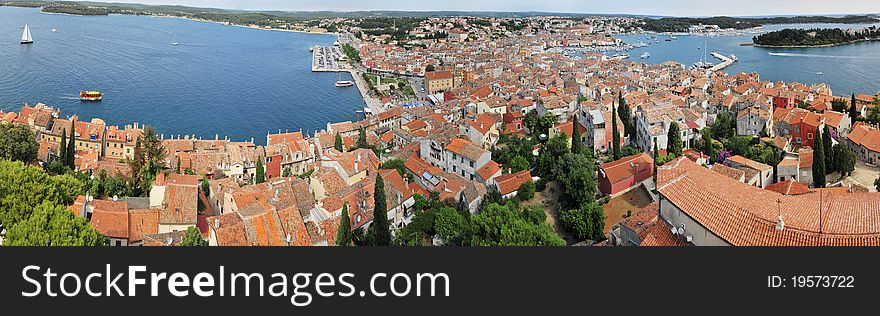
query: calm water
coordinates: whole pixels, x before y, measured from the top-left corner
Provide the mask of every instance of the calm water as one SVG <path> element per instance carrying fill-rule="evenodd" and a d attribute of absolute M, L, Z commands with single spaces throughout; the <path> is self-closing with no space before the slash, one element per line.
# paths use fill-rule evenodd
<path fill-rule="evenodd" d="M 154 126 L 163 134 L 192 134 L 213 139 L 215 133 L 238 140 L 248 140 L 254 136 L 256 143 L 264 143 L 266 132 L 280 129 L 312 131 L 325 128 L 327 122 L 357 119 L 364 104 L 356 88 L 335 88 L 336 73 L 311 73 L 310 45 L 333 45 L 336 36 L 265 31 L 178 19 L 128 16 L 88 17 L 42 14 L 36 9 L 0 7 L 0 111 L 18 111 L 23 103 L 42 102 L 62 109 L 64 116 L 76 114 L 83 118 L 101 117 L 109 124 L 124 125 L 135 121 Z M 84 89 L 97 89 L 105 93 L 104 101 L 96 103 L 80 103 L 77 92 Z M 31 45 L 18 45 L 25 21 L 29 23 L 35 43 Z M 170 45 L 173 37 L 180 46 Z M 352 79 L 345 72 L 343 79 Z"/>
<path fill-rule="evenodd" d="M 766 80 L 791 82 L 795 81 L 810 84 L 824 82 L 830 85 L 836 95 L 848 95 L 854 92 L 873 94 L 880 91 L 880 80 L 876 79 L 880 71 L 880 42 L 869 42 L 826 48 L 772 49 L 738 45 L 742 43 L 751 42 L 751 36 L 721 37 L 677 36 L 677 40 L 666 42 L 664 36 L 658 36 L 659 42 L 629 52 L 631 60 L 649 63 L 660 63 L 670 60 L 676 61 L 689 66 L 701 59 L 704 43 L 708 48 L 708 52 L 717 51 L 725 55 L 735 54 L 740 61 L 723 70 L 728 73 L 751 72 L 756 71 Z M 770 25 L 765 28 L 771 30 L 786 28 L 821 28 L 840 27 L 845 28 L 860 27 L 865 25 L 848 25 L 816 24 L 814 25 Z M 648 42 L 649 35 L 628 35 L 619 37 L 628 43 Z M 650 59 L 639 59 L 644 52 L 650 52 Z M 718 64 L 719 60 L 708 54 L 709 61 Z M 782 55 L 769 55 L 771 53 Z"/>

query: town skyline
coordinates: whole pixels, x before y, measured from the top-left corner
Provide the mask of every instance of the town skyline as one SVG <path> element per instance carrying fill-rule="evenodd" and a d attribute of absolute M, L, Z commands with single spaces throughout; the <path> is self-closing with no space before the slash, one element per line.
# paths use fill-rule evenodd
<path fill-rule="evenodd" d="M 174 2 L 167 0 L 137 0 L 135 1 L 98 1 L 96 2 L 160 5 L 176 5 L 234 10 L 264 11 L 312 12 L 321 11 L 344 12 L 371 11 L 422 12 L 446 11 L 469 12 L 524 12 L 615 15 L 687 17 L 722 16 L 749 17 L 774 16 L 872 14 L 880 13 L 880 2 L 864 0 L 850 1 L 843 3 L 833 3 L 811 0 L 803 1 L 785 0 L 768 3 L 757 0 L 742 0 L 739 6 L 733 8 L 715 5 L 709 3 L 686 0 L 666 1 L 661 3 L 649 0 L 640 0 L 616 2 L 559 0 L 545 1 L 539 3 L 523 1 L 470 1 L 454 0 L 441 3 L 420 3 L 395 0 L 389 1 L 348 1 L 340 0 L 320 1 L 296 0 L 292 1 L 272 0 L 245 1 L 233 0 L 190 0 Z"/>

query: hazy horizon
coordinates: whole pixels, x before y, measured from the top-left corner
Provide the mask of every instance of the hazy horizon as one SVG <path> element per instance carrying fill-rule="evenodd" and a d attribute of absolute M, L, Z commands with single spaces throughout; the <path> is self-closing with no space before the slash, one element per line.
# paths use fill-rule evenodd
<path fill-rule="evenodd" d="M 260 11 L 333 11 L 340 12 L 363 11 L 481 11 L 504 12 L 538 12 L 631 15 L 662 16 L 764 16 L 868 14 L 880 13 L 880 1 L 870 0 L 856 0 L 836 2 L 821 0 L 780 0 L 776 1 L 754 0 L 739 0 L 736 6 L 722 6 L 715 2 L 684 0 L 659 1 L 653 0 L 610 1 L 582 0 L 548 0 L 537 3 L 532 1 L 514 1 L 494 0 L 480 1 L 452 0 L 428 3 L 414 1 L 394 0 L 362 0 L 358 1 L 332 0 L 315 1 L 309 0 L 255 0 L 251 1 L 233 0 L 156 0 L 106 1 L 94 0 L 98 2 L 135 3 L 154 5 L 177 5 L 212 8 Z"/>

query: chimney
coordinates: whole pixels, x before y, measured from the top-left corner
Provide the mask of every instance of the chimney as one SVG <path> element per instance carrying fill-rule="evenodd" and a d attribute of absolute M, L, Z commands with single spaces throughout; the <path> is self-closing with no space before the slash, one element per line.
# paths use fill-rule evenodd
<path fill-rule="evenodd" d="M 775 228 L 775 229 L 780 231 L 784 230 L 785 222 L 784 224 L 784 219 L 782 215 L 779 215 L 778 218 Z"/>
<path fill-rule="evenodd" d="M 215 133 L 215 141 L 219 140 L 219 133 Z"/>

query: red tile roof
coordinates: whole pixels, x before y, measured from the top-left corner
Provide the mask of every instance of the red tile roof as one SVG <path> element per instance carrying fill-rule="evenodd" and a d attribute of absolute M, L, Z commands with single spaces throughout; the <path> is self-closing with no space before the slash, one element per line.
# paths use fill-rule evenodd
<path fill-rule="evenodd" d="M 532 181 L 532 176 L 528 170 L 524 170 L 513 174 L 508 174 L 502 175 L 496 178 L 496 182 L 498 186 L 498 189 L 501 195 L 506 195 L 511 193 L 519 189 L 522 184 Z"/>
<path fill-rule="evenodd" d="M 634 176 L 634 174 L 649 170 L 653 168 L 654 161 L 650 156 L 645 153 L 642 153 L 637 155 L 626 157 L 616 161 L 604 163 L 600 166 L 600 170 L 604 172 L 606 176 L 612 184 Z"/>
<path fill-rule="evenodd" d="M 773 184 L 766 187 L 766 189 L 786 195 L 796 195 L 805 194 L 811 192 L 810 188 L 806 185 L 792 179 L 786 181 Z"/>
<path fill-rule="evenodd" d="M 662 197 L 717 236 L 733 245 L 742 246 L 880 246 L 880 193 L 847 193 L 846 188 L 831 190 L 820 190 L 805 194 L 789 196 L 755 187 L 724 177 L 717 177 L 709 170 L 701 167 L 688 160 L 679 158 L 660 168 L 658 179 L 658 190 Z M 783 231 L 775 229 L 777 218 L 781 214 L 785 223 Z"/>

